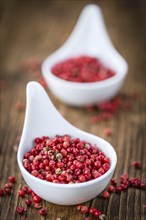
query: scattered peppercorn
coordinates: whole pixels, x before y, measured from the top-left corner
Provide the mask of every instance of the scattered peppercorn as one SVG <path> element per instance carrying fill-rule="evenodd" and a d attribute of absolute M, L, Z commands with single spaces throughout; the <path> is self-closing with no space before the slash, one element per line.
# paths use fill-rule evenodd
<path fill-rule="evenodd" d="M 4 188 L 5 193 L 7 194 L 11 194 L 11 188 Z"/>
<path fill-rule="evenodd" d="M 19 206 L 16 208 L 16 212 L 21 215 L 27 210 L 23 207 Z"/>
<path fill-rule="evenodd" d="M 11 190 L 12 186 L 12 183 L 6 183 L 4 186 L 4 188 L 10 188 Z"/>
<path fill-rule="evenodd" d="M 110 128 L 105 128 L 105 135 L 107 136 L 111 136 L 112 134 L 112 132 Z"/>
<path fill-rule="evenodd" d="M 43 206 L 39 203 L 34 203 L 34 208 L 39 209 Z"/>
<path fill-rule="evenodd" d="M 133 161 L 131 164 L 131 166 L 135 167 L 136 169 L 140 169 L 141 167 L 141 162 L 139 161 Z"/>
<path fill-rule="evenodd" d="M 88 211 L 88 207 L 86 206 L 82 206 L 80 210 L 82 211 L 80 212 L 87 213 Z"/>
<path fill-rule="evenodd" d="M 47 215 L 46 214 L 46 209 L 45 208 L 41 208 L 39 211 L 39 214 L 43 216 Z"/>
<path fill-rule="evenodd" d="M 10 183 L 15 183 L 15 177 L 13 176 L 9 176 L 8 179 Z"/>
<path fill-rule="evenodd" d="M 20 190 L 18 193 L 20 197 L 25 197 L 26 192 L 24 190 Z"/>
<path fill-rule="evenodd" d="M 19 112 L 24 110 L 24 104 L 20 102 L 17 102 L 16 105 L 17 112 L 18 110 Z"/>
<path fill-rule="evenodd" d="M 33 197 L 33 199 L 34 203 L 38 203 L 42 200 L 41 199 L 40 197 L 36 195 L 36 196 Z"/>
<path fill-rule="evenodd" d="M 27 206 L 31 206 L 32 202 L 30 199 L 26 199 L 25 202 Z"/>
<path fill-rule="evenodd" d="M 103 197 L 106 198 L 108 198 L 110 195 L 108 191 L 104 191 L 103 193 Z"/>

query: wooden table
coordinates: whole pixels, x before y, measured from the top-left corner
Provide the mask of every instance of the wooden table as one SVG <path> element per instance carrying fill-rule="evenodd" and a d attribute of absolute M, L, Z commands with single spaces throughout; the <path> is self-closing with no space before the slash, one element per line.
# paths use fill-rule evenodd
<path fill-rule="evenodd" d="M 114 146 L 118 156 L 118 162 L 114 177 L 118 179 L 122 173 L 128 173 L 130 177 L 139 176 L 142 180 L 146 179 L 146 164 L 145 127 L 145 93 L 145 37 L 145 0 L 134 1 L 110 0 L 99 1 L 81 0 L 35 1 L 1 0 L 2 9 L 1 40 L 1 116 L 0 120 L 1 128 L 1 173 L 1 187 L 6 183 L 9 175 L 14 175 L 17 181 L 10 196 L 5 196 L 0 198 L 0 220 L 24 219 L 15 212 L 17 206 L 24 204 L 25 200 L 17 196 L 18 192 L 25 183 L 19 170 L 16 157 L 17 153 L 18 137 L 21 133 L 24 119 L 25 111 L 19 111 L 15 108 L 17 103 L 25 103 L 25 88 L 28 81 L 40 79 L 40 72 L 32 71 L 34 63 L 33 59 L 37 57 L 42 61 L 55 50 L 62 45 L 69 35 L 76 21 L 83 6 L 89 3 L 96 3 L 100 5 L 102 9 L 109 34 L 115 46 L 125 58 L 129 65 L 129 69 L 127 78 L 121 93 L 126 94 L 130 94 L 138 90 L 140 94 L 139 98 L 134 100 L 132 109 L 129 111 L 119 110 L 111 120 L 95 124 L 91 124 L 91 118 L 97 111 L 89 112 L 82 108 L 77 108 L 65 105 L 51 94 L 47 89 L 47 91 L 52 100 L 59 111 L 63 112 L 65 118 L 77 127 L 91 133 L 105 138 Z M 136 189 L 130 188 L 120 194 L 113 193 L 108 199 L 104 199 L 100 196 L 85 204 L 99 209 L 107 215 L 108 220 L 145 220 L 144 204 L 146 204 L 145 190 Z M 86 217 L 78 211 L 75 206 L 62 206 L 56 205 L 43 201 L 43 206 L 47 207 L 48 214 L 45 218 L 38 215 L 36 209 L 32 208 L 26 213 L 27 220 L 37 220 L 41 219 L 54 220 L 59 217 L 63 220 L 81 220 Z M 139 160 L 142 164 L 142 168 L 136 170 L 130 165 L 133 160 Z M 106 137 L 104 131 L 106 127 L 110 127 L 113 133 L 111 137 Z M 31 71 L 26 70 L 24 63 L 27 63 L 27 68 L 30 61 Z"/>

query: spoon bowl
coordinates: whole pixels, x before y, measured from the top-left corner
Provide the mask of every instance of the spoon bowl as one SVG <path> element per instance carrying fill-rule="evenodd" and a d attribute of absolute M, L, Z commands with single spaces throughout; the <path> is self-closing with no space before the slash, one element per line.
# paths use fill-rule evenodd
<path fill-rule="evenodd" d="M 101 102 L 106 101 L 114 97 L 118 93 L 124 82 L 127 72 L 128 68 L 128 64 L 121 55 L 117 52 L 112 43 L 110 39 L 106 30 L 102 13 L 100 9 L 97 5 L 92 4 L 85 6 L 70 36 L 64 44 L 56 51 L 47 58 L 45 60 L 42 65 L 42 73 L 45 80 L 53 94 L 57 97 L 62 101 L 68 104 L 75 106 L 83 106 L 89 104 L 96 104 Z M 60 62 L 73 57 L 81 56 L 83 55 L 97 57 L 106 67 L 113 70 L 117 74 L 110 78 L 99 82 L 85 83 L 72 82 L 61 79 L 53 74 L 51 70 L 54 65 Z"/>
<path fill-rule="evenodd" d="M 98 195 L 107 185 L 112 177 L 116 166 L 117 160 L 116 152 L 110 144 L 106 141 L 98 137 L 83 131 L 75 127 L 65 120 L 61 115 L 56 109 L 49 98 L 44 90 L 39 83 L 33 82 L 29 82 L 27 86 L 27 104 L 24 125 L 17 156 L 18 164 L 23 177 L 29 187 L 38 195 L 45 200 L 56 204 L 65 205 L 70 205 L 79 204 L 87 201 L 92 199 Z M 110 158 L 110 168 L 105 174 L 98 178 L 87 182 L 82 183 L 70 184 L 61 184 L 49 182 L 37 178 L 32 175 L 24 168 L 23 163 L 23 159 L 26 152 L 30 151 L 33 146 L 33 142 L 36 137 L 46 136 L 53 137 L 57 135 L 63 135 L 67 134 L 74 138 L 77 137 L 83 140 L 87 141 L 92 144 L 96 144 L 101 151 L 103 151 L 106 156 Z"/>

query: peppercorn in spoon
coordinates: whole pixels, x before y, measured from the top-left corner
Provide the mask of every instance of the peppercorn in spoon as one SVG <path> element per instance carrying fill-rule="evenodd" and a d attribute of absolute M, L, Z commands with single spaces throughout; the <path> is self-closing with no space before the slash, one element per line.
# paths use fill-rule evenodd
<path fill-rule="evenodd" d="M 27 102 L 25 120 L 17 156 L 18 164 L 23 177 L 29 187 L 39 196 L 45 200 L 56 204 L 67 205 L 79 204 L 94 198 L 106 187 L 113 175 L 117 161 L 116 153 L 112 146 L 106 141 L 98 137 L 83 131 L 75 127 L 65 120 L 62 116 L 56 109 L 45 91 L 38 82 L 29 82 L 27 86 Z M 62 162 L 61 169 L 55 168 L 57 171 L 53 177 L 59 179 L 56 175 L 61 174 L 60 170 L 65 171 L 66 169 L 66 161 L 69 158 L 61 151 L 64 147 L 64 152 L 71 156 L 71 152 L 67 150 L 71 147 L 67 143 L 63 144 L 59 144 L 57 152 L 54 152 L 56 145 L 48 147 L 50 142 L 42 142 L 36 137 L 48 136 L 53 139 L 57 134 L 59 138 L 64 135 L 68 135 L 75 139 L 78 138 L 86 143 L 90 143 L 94 148 L 89 146 L 89 144 L 84 145 L 79 144 L 78 147 L 79 148 L 72 160 L 72 164 L 84 155 L 84 159 L 89 158 L 88 162 L 93 162 L 93 166 L 97 168 L 93 171 L 100 174 L 94 179 L 89 177 L 88 181 L 81 179 L 77 175 L 78 181 L 60 182 L 38 178 L 41 177 L 34 174 L 34 172 L 28 172 L 30 171 L 39 170 L 46 178 L 46 174 L 50 174 L 55 171 L 50 164 L 51 168 L 46 168 L 47 164 L 45 160 L 47 159 L 49 163 L 53 160 L 58 167 L 58 161 Z M 84 168 L 88 168 L 92 169 L 92 167 L 87 164 L 80 168 L 80 172 L 84 173 Z M 35 163 L 29 167 L 24 167 L 26 160 L 30 165 L 33 159 Z M 102 168 L 106 169 L 103 164 L 109 162 L 109 166 L 105 173 Z M 98 159 L 101 160 L 97 163 L 95 156 L 96 152 L 100 152 Z M 43 166 L 39 167 L 38 168 L 39 160 L 42 160 Z M 41 151 L 45 151 L 45 153 L 38 155 L 36 154 Z M 27 152 L 31 152 L 30 156 L 25 157 Z M 78 152 L 82 153 L 80 157 L 77 157 Z M 72 146 L 72 152 L 74 152 L 75 146 Z M 35 142 L 35 149 L 31 150 Z M 55 153 L 51 155 L 51 159 L 49 156 L 51 152 Z M 103 166 L 101 168 L 99 171 L 99 166 Z M 84 149 L 80 151 L 83 146 Z M 85 148 L 89 148 L 89 151 Z"/>
<path fill-rule="evenodd" d="M 53 94 L 57 97 L 62 101 L 68 104 L 76 106 L 83 106 L 89 104 L 95 104 L 106 101 L 114 97 L 118 93 L 124 82 L 127 73 L 128 67 L 127 63 L 121 55 L 117 51 L 114 47 L 109 37 L 105 26 L 104 21 L 101 10 L 98 6 L 93 4 L 88 4 L 83 10 L 71 34 L 65 43 L 56 51 L 47 58 L 45 60 L 42 65 L 42 73 L 45 80 Z M 114 72 L 113 76 L 109 78 L 108 77 L 101 81 L 89 82 L 74 82 L 65 80 L 66 75 L 63 75 L 64 79 L 60 78 L 53 73 L 53 67 L 58 64 L 72 59 L 80 57 L 81 56 L 86 56 L 90 58 L 95 57 L 103 64 L 101 65 Z M 105 71 L 100 71 L 102 72 L 101 77 Z M 56 71 L 60 71 L 59 69 Z M 68 71 L 68 69 L 65 70 Z"/>

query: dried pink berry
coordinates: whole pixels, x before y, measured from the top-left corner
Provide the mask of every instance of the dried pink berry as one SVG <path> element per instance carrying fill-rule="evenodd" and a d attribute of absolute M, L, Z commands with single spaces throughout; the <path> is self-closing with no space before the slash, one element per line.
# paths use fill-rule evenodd
<path fill-rule="evenodd" d="M 10 183 L 15 183 L 15 181 L 16 181 L 14 176 L 9 176 L 8 179 Z"/>
<path fill-rule="evenodd" d="M 88 211 L 88 207 L 86 206 L 82 206 L 80 210 L 82 211 L 80 212 L 87 213 Z"/>
<path fill-rule="evenodd" d="M 18 193 L 20 197 L 25 197 L 26 192 L 24 190 L 20 190 Z"/>
<path fill-rule="evenodd" d="M 40 197 L 36 195 L 36 196 L 33 197 L 33 199 L 34 203 L 38 203 L 42 200 L 41 199 Z"/>
<path fill-rule="evenodd" d="M 46 209 L 45 208 L 41 208 L 39 211 L 39 214 L 43 216 L 47 215 L 46 214 Z"/>
<path fill-rule="evenodd" d="M 112 134 L 112 132 L 110 128 L 105 128 L 105 135 L 107 136 L 111 136 Z"/>
<path fill-rule="evenodd" d="M 117 180 L 113 178 L 111 180 L 111 185 L 116 186 L 117 184 Z"/>
<path fill-rule="evenodd" d="M 92 207 L 90 209 L 89 207 L 89 212 L 92 216 L 96 210 L 96 208 Z"/>
<path fill-rule="evenodd" d="M 113 185 L 109 185 L 108 188 L 109 193 L 110 192 L 114 192 L 115 188 Z"/>
<path fill-rule="evenodd" d="M 108 198 L 110 195 L 108 191 L 104 191 L 103 193 L 103 197 L 106 198 Z"/>
<path fill-rule="evenodd" d="M 141 168 L 141 162 L 139 161 L 134 161 L 131 163 L 131 167 L 132 166 L 138 169 Z"/>
<path fill-rule="evenodd" d="M 34 203 L 34 208 L 39 209 L 43 206 L 39 203 Z"/>
<path fill-rule="evenodd" d="M 116 186 L 115 191 L 116 193 L 120 193 L 122 191 L 122 187 L 120 186 Z"/>
<path fill-rule="evenodd" d="M 80 210 L 81 210 L 82 206 L 83 205 L 77 205 L 77 209 Z"/>
<path fill-rule="evenodd" d="M 19 206 L 16 208 L 16 212 L 19 214 L 22 214 L 27 210 L 23 207 Z"/>
<path fill-rule="evenodd" d="M 27 206 L 31 206 L 32 202 L 30 199 L 26 199 L 25 202 Z"/>
<path fill-rule="evenodd" d="M 10 188 L 11 190 L 12 186 L 12 183 L 6 183 L 4 186 L 4 188 Z"/>
<path fill-rule="evenodd" d="M 99 217 L 101 215 L 101 211 L 97 210 L 94 212 L 94 216 L 97 217 Z"/>
<path fill-rule="evenodd" d="M 19 111 L 23 111 L 24 109 L 24 104 L 20 102 L 17 102 L 16 107 L 17 110 Z"/>
<path fill-rule="evenodd" d="M 6 194 L 11 194 L 11 188 L 5 188 L 4 190 Z"/>

